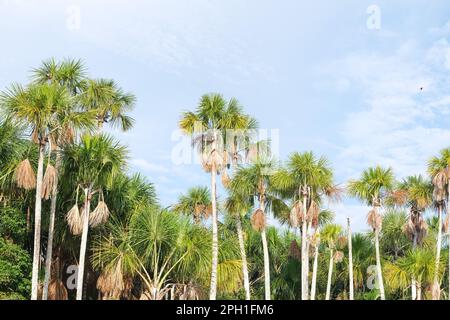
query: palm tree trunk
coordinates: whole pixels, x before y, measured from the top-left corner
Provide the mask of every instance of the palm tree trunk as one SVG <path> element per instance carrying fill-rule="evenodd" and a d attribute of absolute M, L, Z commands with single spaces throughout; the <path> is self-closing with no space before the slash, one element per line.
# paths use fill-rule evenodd
<path fill-rule="evenodd" d="M 247 261 L 245 249 L 245 245 L 244 240 L 242 227 L 241 218 L 239 215 L 236 220 L 236 224 L 238 236 L 240 252 L 242 262 L 242 266 L 244 285 L 246 300 L 250 300 L 250 289 L 249 278 Z"/>
<path fill-rule="evenodd" d="M 261 232 L 261 236 L 263 248 L 264 267 L 264 271 L 265 293 L 265 300 L 271 300 L 271 296 L 270 275 L 270 265 L 269 254 L 267 238 L 266 233 L 266 227 L 265 225 Z M 264 213 L 265 215 L 265 201 L 264 196 L 260 196 L 259 207 Z"/>
<path fill-rule="evenodd" d="M 59 170 L 61 165 L 61 154 L 58 148 L 56 155 L 55 168 L 56 174 L 52 192 L 50 215 L 49 227 L 48 238 L 46 259 L 45 272 L 43 295 L 42 299 L 47 301 L 48 295 L 48 289 L 50 281 L 51 275 L 52 251 L 53 247 L 54 229 L 56 210 L 57 195 L 58 181 Z"/>
<path fill-rule="evenodd" d="M 417 298 L 417 283 L 414 275 L 413 274 L 411 281 L 411 290 L 412 300 L 416 300 Z M 417 246 L 417 235 L 418 234 L 414 233 L 413 238 L 413 244 L 412 249 L 415 250 Z"/>
<path fill-rule="evenodd" d="M 261 232 L 262 243 L 263 247 L 264 265 L 264 272 L 265 292 L 265 300 L 271 300 L 270 276 L 269 255 L 268 246 L 265 227 Z"/>
<path fill-rule="evenodd" d="M 83 226 L 81 242 L 79 262 L 77 278 L 77 283 L 76 300 L 83 300 L 83 283 L 85 263 L 86 252 L 89 227 L 90 202 L 91 192 L 91 187 L 84 189 L 85 197 L 85 203 L 84 205 L 85 209 L 83 213 Z"/>
<path fill-rule="evenodd" d="M 306 248 L 307 250 L 306 241 L 307 226 L 306 217 L 307 208 L 306 201 L 307 197 L 305 191 L 303 194 L 303 216 L 304 216 L 302 220 L 302 232 L 301 237 L 302 235 L 301 248 L 301 296 L 302 300 L 308 300 L 308 288 L 307 271 L 306 264 L 307 266 L 307 261 Z"/>
<path fill-rule="evenodd" d="M 422 286 L 420 280 L 417 284 L 417 300 L 422 300 Z"/>
<path fill-rule="evenodd" d="M 216 177 L 217 173 L 215 161 L 212 161 L 211 176 L 211 192 L 212 200 L 211 198 L 212 206 L 212 267 L 211 271 L 210 294 L 210 300 L 216 300 L 217 290 L 217 278 L 218 256 L 218 223 L 217 218 L 216 195 Z M 215 150 L 215 146 L 213 146 L 213 150 Z"/>
<path fill-rule="evenodd" d="M 333 251 L 334 250 L 330 249 L 330 255 L 329 266 L 327 284 L 326 295 L 325 300 L 330 300 L 331 290 L 331 286 L 333 267 L 334 262 L 333 259 Z"/>
<path fill-rule="evenodd" d="M 39 274 L 40 252 L 41 221 L 42 186 L 43 176 L 44 155 L 45 149 L 45 144 L 40 143 L 39 148 L 39 153 L 37 175 L 35 207 L 35 219 L 34 242 L 33 254 L 32 277 L 32 283 L 31 300 L 37 300 L 38 296 L 38 278 Z"/>
<path fill-rule="evenodd" d="M 450 232 L 449 230 L 448 237 L 448 264 L 449 268 L 448 281 L 449 282 L 448 285 L 448 300 L 450 300 Z"/>
<path fill-rule="evenodd" d="M 317 277 L 318 263 L 319 250 L 320 240 L 319 240 L 315 247 L 314 257 L 313 270 L 311 286 L 311 290 L 310 297 L 311 300 L 315 300 L 316 290 Z"/>
<path fill-rule="evenodd" d="M 242 266 L 244 285 L 246 300 L 251 300 L 249 278 L 247 258 L 246 256 L 245 245 L 241 220 L 241 216 L 238 214 L 236 221 L 236 225 L 239 243 Z M 232 159 L 233 167 L 233 173 L 234 175 L 237 165 L 237 158 L 235 155 L 235 151 L 237 148 L 235 145 L 233 152 L 233 161 Z"/>
<path fill-rule="evenodd" d="M 375 231 L 375 239 L 376 259 L 377 269 L 378 285 L 379 287 L 381 300 L 385 300 L 385 293 L 383 281 L 381 263 L 380 255 L 379 242 L 379 231 L 377 228 Z"/>
<path fill-rule="evenodd" d="M 440 296 L 440 292 L 436 291 L 438 287 L 440 291 L 439 276 L 439 270 L 440 260 L 442 241 L 442 208 L 443 207 L 439 206 L 438 211 L 438 231 L 436 249 L 435 265 L 434 278 L 434 282 L 433 284 L 434 290 L 432 290 L 433 295 L 432 298 L 434 300 L 439 300 Z"/>
<path fill-rule="evenodd" d="M 352 250 L 352 235 L 350 223 L 350 218 L 347 218 L 347 222 L 348 230 L 347 234 L 348 240 L 348 245 L 349 265 L 349 298 L 350 300 L 354 300 L 354 289 L 353 270 Z"/>

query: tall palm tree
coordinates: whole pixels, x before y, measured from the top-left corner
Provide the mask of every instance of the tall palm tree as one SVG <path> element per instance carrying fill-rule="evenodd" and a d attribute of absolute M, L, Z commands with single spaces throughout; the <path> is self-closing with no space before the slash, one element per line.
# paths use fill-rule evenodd
<path fill-rule="evenodd" d="M 350 218 L 348 216 L 347 221 L 347 233 L 348 245 L 347 243 L 348 251 L 348 264 L 349 274 L 349 300 L 354 300 L 354 287 L 353 266 L 353 262 L 352 241 L 352 235 Z"/>
<path fill-rule="evenodd" d="M 70 96 L 65 88 L 51 84 L 33 84 L 27 87 L 16 84 L 6 91 L 1 94 L 0 102 L 12 119 L 25 124 L 32 132 L 31 136 L 33 141 L 37 143 L 39 147 L 39 154 L 37 170 L 36 186 L 35 215 L 34 245 L 33 254 L 32 282 L 31 299 L 36 301 L 38 292 L 38 282 L 40 251 L 42 194 L 43 178 L 44 174 L 43 169 L 45 152 L 51 134 L 63 125 L 59 122 L 65 109 L 71 106 L 72 101 Z"/>
<path fill-rule="evenodd" d="M 408 237 L 412 242 L 412 249 L 414 250 L 421 245 L 427 234 L 428 226 L 423 216 L 424 211 L 433 203 L 433 186 L 431 182 L 426 180 L 420 175 L 417 176 L 409 176 L 399 183 L 392 195 L 394 203 L 401 205 L 405 205 L 409 207 L 409 214 L 408 219 L 403 228 L 403 230 Z M 412 281 L 411 290 L 412 300 L 416 300 L 417 296 L 417 289 L 416 280 L 413 276 Z"/>
<path fill-rule="evenodd" d="M 331 286 L 333 269 L 334 263 L 342 261 L 343 254 L 341 251 L 337 251 L 336 248 L 338 245 L 338 241 L 342 235 L 343 230 L 341 226 L 336 224 L 328 224 L 322 229 L 321 234 L 321 239 L 326 243 L 329 254 L 329 266 L 327 282 L 326 296 L 325 299 L 330 301 L 331 293 Z"/>
<path fill-rule="evenodd" d="M 66 146 L 63 152 L 63 157 L 65 165 L 65 175 L 76 184 L 76 189 L 81 188 L 84 192 L 84 207 L 80 216 L 77 205 L 68 213 L 67 219 L 72 230 L 76 230 L 82 233 L 80 250 L 79 263 L 77 278 L 77 300 L 83 299 L 83 282 L 88 235 L 89 225 L 93 227 L 105 222 L 109 215 L 109 209 L 104 201 L 102 189 L 108 186 L 113 177 L 121 173 L 125 168 L 126 152 L 126 148 L 120 145 L 111 138 L 103 135 L 89 136 L 91 135 L 84 135 L 78 144 Z M 89 211 L 93 195 L 98 193 L 98 204 L 93 212 Z"/>
<path fill-rule="evenodd" d="M 227 164 L 231 163 L 231 168 L 234 174 L 238 164 L 243 162 L 251 150 L 258 152 L 259 143 L 254 143 L 252 133 L 257 127 L 257 123 L 255 119 L 244 113 L 237 99 L 232 98 L 229 102 L 224 122 L 227 129 L 224 136 L 225 148 L 225 156 L 227 159 Z M 246 299 L 251 300 L 247 258 L 245 248 L 245 244 L 242 226 L 242 219 L 241 215 L 244 211 L 235 207 L 233 211 L 233 206 L 231 206 L 232 212 L 226 210 L 234 215 L 236 222 L 236 228 L 239 244 L 242 263 L 242 269 Z M 228 184 L 227 165 L 222 170 L 222 182 L 226 188 Z M 230 200 L 234 199 L 231 196 Z"/>
<path fill-rule="evenodd" d="M 202 219 L 207 219 L 211 214 L 211 195 L 207 187 L 195 187 L 188 190 L 186 195 L 180 195 L 176 204 L 172 206 L 173 211 L 185 215 L 192 216 L 193 220 L 198 225 Z"/>
<path fill-rule="evenodd" d="M 428 172 L 432 179 L 433 187 L 434 185 L 433 196 L 437 208 L 438 216 L 438 229 L 436 246 L 435 265 L 435 275 L 432 290 L 432 295 L 434 300 L 439 300 L 440 296 L 440 286 L 439 275 L 438 273 L 440 260 L 442 243 L 442 230 L 443 222 L 442 213 L 446 202 L 447 204 L 447 217 L 450 213 L 449 196 L 450 198 L 450 148 L 441 150 L 439 156 L 435 156 L 430 159 L 428 163 Z"/>
<path fill-rule="evenodd" d="M 282 190 L 285 195 L 293 199 L 293 206 L 291 215 L 296 215 L 301 226 L 301 250 L 302 254 L 301 275 L 301 297 L 303 301 L 309 299 L 309 282 L 308 277 L 309 269 L 308 234 L 310 231 L 312 222 L 316 219 L 319 213 L 317 200 L 329 190 L 333 188 L 333 175 L 327 159 L 323 157 L 318 158 L 311 152 L 298 153 L 294 152 L 290 156 L 286 165 L 286 169 L 279 170 L 274 176 L 273 181 L 274 185 L 277 189 Z"/>
<path fill-rule="evenodd" d="M 63 109 L 59 118 L 62 125 L 50 135 L 50 139 L 51 147 L 48 151 L 50 159 L 52 150 L 56 153 L 54 170 L 55 174 L 51 192 L 50 191 L 51 200 L 49 226 L 45 267 L 45 274 L 42 299 L 47 301 L 51 272 L 53 253 L 53 244 L 58 188 L 58 181 L 62 159 L 61 154 L 61 148 L 64 144 L 73 142 L 73 131 L 77 129 L 87 129 L 93 125 L 93 118 L 91 114 L 77 110 L 75 103 L 67 106 L 64 111 Z M 40 84 L 51 84 L 65 88 L 74 99 L 78 98 L 81 88 L 81 84 L 85 77 L 85 68 L 80 60 L 66 59 L 60 62 L 51 59 L 47 61 L 44 61 L 40 67 L 33 70 L 33 78 L 35 83 Z M 51 164 L 48 162 L 47 167 L 51 169 Z"/>
<path fill-rule="evenodd" d="M 220 94 L 207 94 L 202 96 L 197 108 L 194 112 L 184 112 L 179 122 L 179 126 L 182 131 L 192 137 L 193 143 L 197 148 L 201 157 L 204 170 L 210 173 L 211 177 L 211 187 L 212 245 L 211 283 L 210 288 L 210 299 L 215 301 L 217 293 L 217 279 L 218 257 L 218 234 L 216 178 L 226 164 L 225 158 L 223 135 L 229 124 L 229 116 L 227 115 L 228 103 Z"/>
<path fill-rule="evenodd" d="M 367 221 L 374 233 L 376 254 L 377 274 L 381 300 L 385 300 L 385 292 L 383 282 L 379 243 L 379 236 L 382 226 L 382 216 L 379 210 L 382 204 L 383 199 L 393 190 L 394 184 L 394 176 L 390 168 L 386 169 L 379 166 L 369 168 L 363 172 L 359 180 L 351 180 L 348 185 L 348 193 L 352 196 L 364 201 L 367 205 L 372 207 L 367 217 Z"/>
<path fill-rule="evenodd" d="M 128 131 L 133 125 L 134 119 L 126 113 L 130 112 L 133 108 L 136 99 L 134 95 L 130 93 L 125 93 L 113 80 L 105 79 L 87 79 L 82 82 L 82 91 L 80 101 L 83 107 L 87 110 L 95 112 L 95 116 L 97 121 L 97 132 L 100 133 L 105 123 L 109 123 L 114 127 L 119 127 L 123 131 Z"/>
<path fill-rule="evenodd" d="M 239 199 L 246 199 L 253 207 L 257 207 L 253 214 L 251 219 L 253 228 L 261 234 L 262 246 L 263 246 L 264 268 L 265 300 L 271 300 L 270 272 L 268 243 L 266 233 L 266 217 L 268 210 L 272 210 L 276 215 L 283 207 L 281 200 L 277 198 L 277 194 L 271 186 L 271 178 L 277 167 L 276 163 L 272 160 L 259 159 L 253 163 L 248 167 L 239 166 L 230 184 L 230 188 L 233 194 Z"/>

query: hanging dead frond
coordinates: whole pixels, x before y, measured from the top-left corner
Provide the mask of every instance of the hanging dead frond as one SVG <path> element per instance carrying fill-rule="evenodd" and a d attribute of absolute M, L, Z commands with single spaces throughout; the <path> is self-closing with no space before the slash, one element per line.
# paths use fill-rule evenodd
<path fill-rule="evenodd" d="M 103 200 L 100 200 L 97 205 L 97 206 L 94 210 L 89 216 L 89 223 L 91 227 L 95 227 L 106 222 L 108 218 L 110 213 L 108 208 L 106 204 Z"/>
<path fill-rule="evenodd" d="M 345 188 L 341 186 L 337 185 L 333 185 L 326 188 L 325 188 L 324 192 L 325 194 L 328 198 L 329 199 L 334 202 L 338 202 L 341 201 L 342 195 L 344 194 L 345 190 Z"/>
<path fill-rule="evenodd" d="M 36 186 L 36 178 L 35 173 L 28 159 L 25 159 L 18 165 L 15 171 L 15 181 L 18 187 L 27 190 L 31 190 L 35 188 Z"/>
<path fill-rule="evenodd" d="M 66 216 L 66 220 L 69 226 L 70 230 L 73 235 L 78 235 L 82 233 L 83 226 L 82 215 L 80 215 L 80 210 L 79 212 L 78 204 L 75 204 L 69 211 Z"/>
<path fill-rule="evenodd" d="M 48 162 L 46 169 L 45 174 L 43 178 L 42 189 L 42 198 L 47 200 L 51 198 L 53 195 L 54 191 L 53 189 L 56 182 L 56 177 L 57 173 L 55 167 L 49 163 Z"/>
<path fill-rule="evenodd" d="M 303 221 L 304 217 L 304 213 L 303 206 L 302 202 L 299 200 L 295 202 L 290 212 L 290 222 L 292 227 L 297 227 L 301 225 Z"/>
<path fill-rule="evenodd" d="M 408 199 L 408 192 L 407 190 L 399 189 L 400 190 L 395 190 L 389 195 L 389 199 L 394 205 L 401 206 L 405 205 Z"/>
<path fill-rule="evenodd" d="M 34 144 L 39 144 L 40 140 L 39 142 L 39 137 L 38 130 L 35 128 L 34 128 L 31 134 L 31 138 L 32 142 L 36 143 Z"/>
<path fill-rule="evenodd" d="M 289 251 L 289 256 L 293 258 L 299 260 L 297 261 L 301 261 L 301 249 L 296 240 L 292 240 L 290 244 Z"/>
<path fill-rule="evenodd" d="M 433 197 L 436 202 L 441 202 L 445 200 L 446 196 L 446 190 L 443 188 L 437 188 L 436 186 L 433 190 Z"/>
<path fill-rule="evenodd" d="M 439 189 L 444 189 L 447 183 L 448 179 L 447 174 L 445 170 L 441 170 L 433 177 L 432 182 L 435 187 Z"/>
<path fill-rule="evenodd" d="M 261 209 L 257 209 L 253 214 L 251 218 L 251 222 L 253 229 L 259 232 L 263 230 L 265 228 L 266 224 L 266 218 L 264 213 Z"/>
<path fill-rule="evenodd" d="M 367 216 L 367 222 L 370 227 L 375 231 L 380 231 L 382 226 L 382 218 L 380 214 L 374 209 L 373 209 L 371 210 L 370 210 Z"/>
<path fill-rule="evenodd" d="M 346 236 L 344 235 L 338 237 L 336 242 L 338 247 L 341 248 L 345 248 L 347 246 L 348 242 L 348 240 Z"/>
<path fill-rule="evenodd" d="M 409 220 L 402 226 L 402 232 L 407 236 L 410 241 L 413 241 L 416 233 L 416 229 L 414 224 L 412 220 L 411 219 L 407 219 Z"/>
<path fill-rule="evenodd" d="M 319 214 L 320 210 L 318 204 L 314 201 L 312 201 L 307 211 L 307 221 L 311 221 L 316 220 L 317 222 Z"/>
<path fill-rule="evenodd" d="M 54 279 L 49 283 L 48 292 L 48 300 L 68 300 L 68 292 L 63 282 L 59 279 Z"/>
<path fill-rule="evenodd" d="M 58 147 L 57 144 L 57 138 L 55 132 L 54 132 L 50 134 L 49 133 L 48 139 L 51 152 L 52 151 L 56 151 Z"/>
<path fill-rule="evenodd" d="M 102 293 L 104 299 L 116 299 L 114 300 L 120 299 L 122 294 L 125 289 L 125 284 L 121 266 L 121 259 L 120 257 L 113 267 L 107 268 L 103 270 L 97 281 L 97 285 L 96 286 L 98 290 Z"/>
<path fill-rule="evenodd" d="M 446 218 L 443 224 L 443 229 L 444 233 L 449 233 L 450 221 L 450 214 L 447 214 Z"/>
<path fill-rule="evenodd" d="M 230 177 L 229 177 L 226 169 L 223 169 L 221 174 L 221 178 L 222 184 L 226 189 L 228 187 L 231 181 Z"/>
<path fill-rule="evenodd" d="M 428 226 L 427 222 L 423 219 L 421 219 L 417 225 L 416 227 L 417 233 L 417 243 L 420 244 L 423 242 L 426 237 L 428 233 Z"/>
<path fill-rule="evenodd" d="M 344 255 L 345 254 L 341 251 L 336 251 L 333 256 L 333 260 L 335 263 L 339 263 L 343 261 Z"/>

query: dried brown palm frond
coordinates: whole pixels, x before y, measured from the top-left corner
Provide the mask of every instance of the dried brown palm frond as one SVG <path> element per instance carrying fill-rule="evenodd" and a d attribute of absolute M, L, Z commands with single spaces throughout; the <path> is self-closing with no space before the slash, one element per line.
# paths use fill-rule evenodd
<path fill-rule="evenodd" d="M 47 200 L 51 198 L 53 195 L 54 191 L 53 189 L 56 182 L 56 177 L 57 173 L 55 167 L 49 163 L 48 162 L 46 169 L 45 174 L 43 178 L 42 191 L 42 198 Z"/>
<path fill-rule="evenodd" d="M 15 171 L 15 181 L 18 187 L 23 189 L 30 190 L 34 189 L 36 186 L 36 178 L 35 173 L 28 159 L 25 159 L 18 165 Z"/>
<path fill-rule="evenodd" d="M 307 221 L 311 221 L 312 222 L 313 220 L 317 221 L 318 219 L 319 214 L 320 210 L 318 204 L 314 201 L 312 201 L 307 211 L 306 217 L 307 219 Z"/>
<path fill-rule="evenodd" d="M 446 218 L 443 224 L 443 231 L 444 233 L 448 233 L 449 232 L 450 222 L 450 214 L 447 214 Z"/>
<path fill-rule="evenodd" d="M 413 241 L 416 233 L 416 227 L 411 219 L 407 219 L 409 220 L 402 226 L 402 232 L 407 236 L 410 241 Z"/>
<path fill-rule="evenodd" d="M 54 279 L 49 283 L 48 292 L 48 300 L 68 300 L 68 292 L 63 282 L 59 279 Z"/>
<path fill-rule="evenodd" d="M 38 130 L 35 128 L 34 128 L 31 134 L 31 138 L 32 142 L 37 143 L 35 144 L 39 144 L 39 137 Z"/>
<path fill-rule="evenodd" d="M 210 159 L 209 154 L 205 153 L 202 153 L 201 156 L 201 164 L 203 168 L 206 172 L 210 172 L 212 168 Z"/>
<path fill-rule="evenodd" d="M 440 202 L 444 201 L 446 197 L 446 190 L 442 188 L 437 188 L 436 186 L 433 190 L 433 197 L 435 201 Z"/>
<path fill-rule="evenodd" d="M 337 185 L 333 185 L 325 189 L 325 194 L 330 200 L 334 202 L 338 202 L 341 201 L 342 196 L 345 192 L 345 187 Z"/>
<path fill-rule="evenodd" d="M 305 217 L 304 216 L 304 212 L 302 202 L 299 200 L 294 203 L 292 208 L 290 212 L 290 220 L 291 226 L 296 227 L 300 226 L 302 223 Z"/>
<path fill-rule="evenodd" d="M 292 240 L 290 244 L 289 251 L 289 256 L 300 261 L 301 261 L 301 249 L 296 240 Z"/>
<path fill-rule="evenodd" d="M 437 188 L 440 189 L 444 189 L 446 184 L 447 184 L 448 179 L 446 170 L 442 170 L 435 174 L 435 175 L 432 180 L 433 185 Z"/>
<path fill-rule="evenodd" d="M 207 219 L 211 216 L 212 212 L 212 205 L 210 204 L 207 206 L 206 207 L 204 211 L 204 215 L 203 215 L 205 219 Z"/>
<path fill-rule="evenodd" d="M 428 290 L 430 297 L 431 295 L 432 300 L 439 300 L 441 292 L 441 290 L 439 282 L 434 282 L 427 287 L 427 292 Z"/>
<path fill-rule="evenodd" d="M 50 135 L 49 133 L 48 139 L 51 152 L 52 151 L 56 151 L 58 146 L 57 145 L 57 137 L 55 133 L 51 133 Z"/>
<path fill-rule="evenodd" d="M 80 215 L 80 211 L 79 210 L 77 202 L 69 211 L 66 216 L 66 220 L 69 226 L 70 230 L 73 235 L 78 235 L 82 233 L 83 226 L 82 215 Z"/>
<path fill-rule="evenodd" d="M 97 205 L 97 206 L 94 210 L 89 216 L 89 223 L 91 227 L 95 227 L 106 222 L 108 218 L 110 213 L 106 203 L 102 200 L 100 200 Z"/>
<path fill-rule="evenodd" d="M 337 245 L 339 248 L 343 248 L 347 246 L 348 242 L 348 240 L 346 236 L 342 235 L 343 236 L 339 236 L 337 240 Z"/>
<path fill-rule="evenodd" d="M 251 218 L 251 222 L 253 229 L 260 232 L 261 231 L 265 228 L 266 224 L 266 218 L 264 213 L 261 209 L 257 209 L 253 214 Z"/>
<path fill-rule="evenodd" d="M 230 177 L 229 177 L 226 169 L 223 169 L 221 174 L 221 178 L 222 184 L 226 189 L 228 187 L 231 181 Z"/>
<path fill-rule="evenodd" d="M 97 286 L 96 284 L 97 289 L 101 292 L 104 298 L 109 299 L 120 299 L 122 293 L 125 289 L 125 284 L 121 266 L 121 258 L 115 264 L 115 265 L 109 268 L 105 268 L 99 277 L 97 281 Z"/>
<path fill-rule="evenodd" d="M 76 134 L 74 130 L 71 126 L 66 126 L 63 130 L 61 134 L 60 140 L 61 144 L 70 144 L 74 142 Z"/>
<path fill-rule="evenodd" d="M 423 242 L 426 237 L 428 233 L 428 226 L 427 222 L 423 219 L 421 219 L 416 227 L 417 231 L 417 243 L 420 244 Z"/>
<path fill-rule="evenodd" d="M 398 190 L 394 190 L 389 196 L 389 200 L 391 200 L 394 205 L 400 206 L 405 205 L 408 199 L 408 192 L 407 190 L 399 189 Z"/>
<path fill-rule="evenodd" d="M 374 209 L 370 210 L 367 216 L 367 222 L 370 227 L 375 231 L 375 230 L 380 231 L 382 226 L 382 218 L 380 214 Z"/>
<path fill-rule="evenodd" d="M 339 263 L 343 261 L 344 255 L 345 254 L 341 251 L 336 251 L 333 256 L 333 260 L 335 263 Z"/>

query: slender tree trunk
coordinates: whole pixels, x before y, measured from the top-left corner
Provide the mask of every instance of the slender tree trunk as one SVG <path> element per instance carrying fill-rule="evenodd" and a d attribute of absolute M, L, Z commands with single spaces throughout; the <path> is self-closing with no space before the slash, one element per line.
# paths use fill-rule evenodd
<path fill-rule="evenodd" d="M 214 161 L 212 161 L 211 176 L 211 190 L 212 200 L 211 198 L 212 204 L 212 268 L 211 272 L 210 293 L 210 300 L 216 300 L 217 290 L 217 279 L 218 257 L 218 224 L 217 217 L 216 194 L 216 178 L 217 172 L 216 165 Z M 213 150 L 215 150 L 215 146 L 213 146 Z"/>
<path fill-rule="evenodd" d="M 448 264 L 449 268 L 448 281 L 448 300 L 450 300 L 450 232 L 449 230 L 448 237 Z"/>
<path fill-rule="evenodd" d="M 330 249 L 330 255 L 329 266 L 327 284 L 326 295 L 325 300 L 330 300 L 331 290 L 331 285 L 333 269 L 334 262 L 333 255 L 333 251 L 334 250 Z"/>
<path fill-rule="evenodd" d="M 316 290 L 317 276 L 318 264 L 319 250 L 320 240 L 318 240 L 318 242 L 315 247 L 314 257 L 313 270 L 311 285 L 310 299 L 313 300 L 315 300 Z"/>
<path fill-rule="evenodd" d="M 80 251 L 78 271 L 77 278 L 77 283 L 76 300 L 83 300 L 83 285 L 85 262 L 86 252 L 87 246 L 87 242 L 89 227 L 90 202 L 91 192 L 91 187 L 84 189 L 85 196 L 85 200 L 83 216 L 83 226 L 81 242 Z"/>
<path fill-rule="evenodd" d="M 347 231 L 348 242 L 349 268 L 349 298 L 350 300 L 354 300 L 354 287 L 353 270 L 352 249 L 352 233 L 350 223 L 350 218 L 347 218 L 348 233 Z"/>
<path fill-rule="evenodd" d="M 243 231 L 242 226 L 241 217 L 242 216 L 238 215 L 236 221 L 236 225 L 239 243 L 242 266 L 244 285 L 246 300 L 251 300 L 250 290 L 249 275 L 248 270 L 248 266 L 245 247 L 245 243 L 243 235 Z M 235 155 L 235 150 L 238 148 L 235 146 L 233 153 L 233 175 L 236 169 L 237 163 L 237 158 Z"/>
<path fill-rule="evenodd" d="M 32 277 L 32 285 L 31 300 L 37 300 L 38 296 L 38 278 L 39 274 L 40 254 L 40 247 L 41 225 L 41 214 L 42 192 L 43 170 L 44 160 L 45 144 L 41 143 L 39 147 L 39 157 L 38 162 L 37 177 L 35 207 L 35 219 L 34 242 L 33 254 Z"/>
<path fill-rule="evenodd" d="M 263 229 L 261 232 L 261 236 L 263 248 L 264 268 L 264 272 L 265 294 L 265 300 L 271 300 L 271 296 L 270 275 L 270 265 L 269 254 L 267 238 L 266 233 L 266 227 L 265 225 Z M 264 197 L 260 197 L 259 206 L 260 210 L 262 210 L 265 216 L 265 201 Z"/>
<path fill-rule="evenodd" d="M 245 249 L 245 245 L 244 240 L 242 227 L 241 218 L 239 215 L 236 220 L 236 224 L 238 236 L 240 252 L 241 256 L 244 285 L 246 300 L 250 300 L 250 289 L 249 278 L 247 261 Z"/>
<path fill-rule="evenodd" d="M 304 216 L 302 220 L 302 226 L 301 257 L 301 296 L 302 300 L 308 300 L 308 291 L 307 268 L 307 256 L 306 252 L 307 246 L 306 247 L 307 237 L 306 235 L 307 231 L 307 226 L 306 217 L 307 207 L 306 202 L 307 198 L 305 189 L 301 191 L 303 191 L 303 210 Z"/>
<path fill-rule="evenodd" d="M 269 255 L 268 246 L 265 227 L 261 232 L 262 243 L 263 247 L 264 265 L 264 273 L 265 293 L 265 300 L 271 300 L 270 276 Z"/>
<path fill-rule="evenodd" d="M 417 283 L 414 275 L 413 274 L 411 281 L 411 288 L 412 300 L 417 300 Z M 417 246 L 417 235 L 418 234 L 414 233 L 413 240 L 413 250 L 415 250 Z"/>
<path fill-rule="evenodd" d="M 417 300 L 422 300 L 422 286 L 420 280 L 417 285 Z"/>
<path fill-rule="evenodd" d="M 443 207 L 439 206 L 438 211 L 438 231 L 436 249 L 435 265 L 434 278 L 434 282 L 433 284 L 434 290 L 432 290 L 432 299 L 435 300 L 439 300 L 440 298 L 440 294 L 439 273 L 440 257 L 441 253 L 442 239 L 442 208 Z M 439 289 L 439 292 L 437 292 L 437 289 Z"/>
<path fill-rule="evenodd" d="M 53 249 L 54 227 L 55 223 L 56 207 L 57 202 L 58 180 L 59 172 L 61 164 L 61 155 L 59 147 L 56 154 L 55 168 L 56 174 L 52 192 L 50 215 L 49 227 L 46 260 L 45 271 L 44 286 L 43 291 L 43 295 L 42 299 L 47 301 L 48 297 L 48 289 L 50 281 L 51 275 L 52 253 Z"/>
<path fill-rule="evenodd" d="M 385 293 L 383 281 L 381 263 L 380 255 L 379 242 L 379 231 L 377 228 L 375 231 L 375 241 L 376 257 L 377 271 L 378 285 L 379 287 L 381 300 L 385 300 Z"/>

